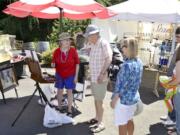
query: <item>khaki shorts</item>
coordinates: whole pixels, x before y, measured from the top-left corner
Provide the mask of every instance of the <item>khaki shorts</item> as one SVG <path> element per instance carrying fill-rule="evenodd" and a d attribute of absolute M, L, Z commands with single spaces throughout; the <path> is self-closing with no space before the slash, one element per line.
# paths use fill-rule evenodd
<path fill-rule="evenodd" d="M 107 89 L 107 84 L 108 82 L 107 81 L 100 84 L 98 83 L 93 83 L 92 81 L 91 85 L 92 95 L 94 96 L 95 100 L 100 101 L 102 101 L 105 97 Z"/>

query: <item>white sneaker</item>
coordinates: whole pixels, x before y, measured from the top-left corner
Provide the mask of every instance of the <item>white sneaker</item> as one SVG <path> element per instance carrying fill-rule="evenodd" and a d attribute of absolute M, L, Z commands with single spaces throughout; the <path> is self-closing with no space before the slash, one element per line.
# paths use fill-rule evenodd
<path fill-rule="evenodd" d="M 161 116 L 160 119 L 161 120 L 166 121 L 168 119 L 168 115 L 163 115 L 165 116 Z"/>
<path fill-rule="evenodd" d="M 174 133 L 170 133 L 169 135 L 178 135 L 177 132 L 172 132 Z"/>
<path fill-rule="evenodd" d="M 167 127 L 171 126 L 175 126 L 176 124 L 176 122 L 171 121 L 173 120 L 168 119 L 162 124 L 165 124 L 163 125 Z"/>
<path fill-rule="evenodd" d="M 170 135 L 179 135 L 175 132 Z"/>

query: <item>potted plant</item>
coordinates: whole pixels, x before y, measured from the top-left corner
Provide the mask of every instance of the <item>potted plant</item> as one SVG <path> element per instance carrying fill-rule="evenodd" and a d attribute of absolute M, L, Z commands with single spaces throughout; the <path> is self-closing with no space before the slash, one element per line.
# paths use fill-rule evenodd
<path fill-rule="evenodd" d="M 37 32 L 39 33 L 38 36 L 37 35 L 39 41 L 38 41 L 36 50 L 38 51 L 36 52 L 43 53 L 45 51 L 50 49 L 49 41 L 48 40 L 47 35 L 49 35 L 52 29 L 53 22 L 54 21 L 50 20 L 39 19 L 39 25 L 37 30 L 38 30 Z"/>

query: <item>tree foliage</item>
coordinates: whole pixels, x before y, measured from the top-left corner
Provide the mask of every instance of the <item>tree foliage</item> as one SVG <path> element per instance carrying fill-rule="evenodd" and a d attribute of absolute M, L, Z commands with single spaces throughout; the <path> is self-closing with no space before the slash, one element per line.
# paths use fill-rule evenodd
<path fill-rule="evenodd" d="M 9 16 L 1 20 L 0 24 L 1 28 L 3 31 L 3 33 L 8 34 L 16 35 L 16 38 L 20 40 L 29 41 L 31 41 L 33 37 L 33 35 L 29 33 L 32 33 L 35 27 L 37 27 L 38 23 L 38 22 L 39 21 L 34 18 L 18 18 L 11 16 Z"/>
<path fill-rule="evenodd" d="M 36 40 L 40 40 L 42 41 L 47 40 L 47 34 L 48 36 L 51 32 L 52 27 L 53 23 L 53 21 L 51 20 L 47 20 L 39 19 L 31 17 L 21 18 L 17 18 L 12 16 L 8 16 L 5 18 L 1 19 L 0 24 L 0 29 L 4 32 L 2 33 L 16 35 L 16 39 L 21 40 L 25 41 L 23 42 L 28 42 Z"/>
<path fill-rule="evenodd" d="M 49 39 L 53 42 L 55 42 L 57 39 L 58 35 L 60 32 L 60 27 L 62 28 L 62 32 L 67 32 L 71 34 L 73 37 L 76 33 L 85 31 L 85 30 L 87 26 L 90 22 L 90 20 L 81 20 L 79 21 L 75 20 L 71 20 L 64 18 L 62 18 L 62 25 L 61 27 L 60 22 L 59 20 L 55 20 L 54 23 L 54 24 L 52 28 L 52 32 L 49 37 Z"/>
<path fill-rule="evenodd" d="M 107 7 L 108 6 L 110 6 L 121 3 L 121 2 L 128 1 L 126 0 L 96 0 L 97 2 Z"/>
<path fill-rule="evenodd" d="M 33 41 L 36 40 L 40 40 L 42 41 L 47 40 L 47 34 L 48 36 L 51 32 L 53 23 L 53 20 L 49 20 L 41 19 L 31 17 L 21 18 L 17 18 L 3 13 L 1 14 L 0 15 L 0 31 L 4 31 L 2 32 L 6 34 L 11 34 L 16 35 L 16 39 L 22 40 L 25 42 Z M 18 1 L 16 0 L 1 0 L 0 3 L 0 7 L 1 13 L 7 6 L 7 5 L 13 2 Z"/>

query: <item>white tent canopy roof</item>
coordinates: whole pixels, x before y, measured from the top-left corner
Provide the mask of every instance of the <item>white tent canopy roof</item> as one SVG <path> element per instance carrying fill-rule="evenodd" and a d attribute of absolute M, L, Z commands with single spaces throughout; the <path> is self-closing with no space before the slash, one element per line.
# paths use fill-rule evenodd
<path fill-rule="evenodd" d="M 180 2 L 177 0 L 130 0 L 126 2 L 124 2 L 110 7 L 108 8 L 117 13 L 119 13 L 115 16 L 111 18 L 113 19 L 120 20 L 131 20 L 142 21 L 155 22 L 172 23 L 176 23 L 180 22 Z"/>

